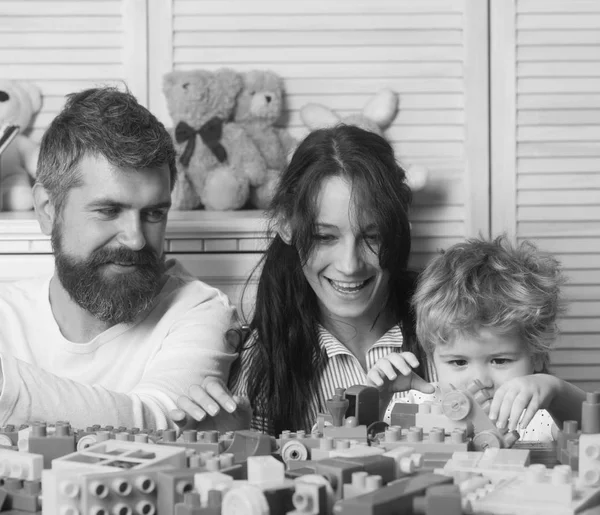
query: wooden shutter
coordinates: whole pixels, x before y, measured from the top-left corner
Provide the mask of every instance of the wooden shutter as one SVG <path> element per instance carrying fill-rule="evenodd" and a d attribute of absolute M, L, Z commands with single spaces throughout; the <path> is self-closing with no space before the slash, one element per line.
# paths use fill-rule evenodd
<path fill-rule="evenodd" d="M 598 388 L 600 384 L 600 3 L 594 0 L 505 0 L 491 3 L 492 197 L 492 233 L 506 231 L 517 240 L 529 239 L 537 243 L 540 248 L 557 254 L 570 281 L 564 290 L 569 303 L 568 313 L 561 322 L 562 335 L 553 356 L 553 369 L 558 375 L 587 389 Z"/>
<path fill-rule="evenodd" d="M 342 115 L 358 112 L 371 96 L 381 88 L 390 87 L 400 95 L 400 112 L 387 133 L 403 165 L 424 164 L 430 171 L 428 190 L 416 193 L 412 215 L 414 236 L 413 265 L 422 265 L 434 252 L 468 236 L 489 231 L 488 176 L 487 2 L 479 0 L 305 0 L 298 2 L 271 0 L 162 0 L 149 5 L 150 33 L 150 106 L 166 124 L 171 125 L 161 90 L 162 75 L 170 70 L 232 68 L 236 70 L 270 69 L 282 76 L 286 84 L 289 128 L 294 137 L 301 138 L 307 134 L 299 116 L 299 108 L 310 102 L 322 103 Z"/>
<path fill-rule="evenodd" d="M 93 86 L 110 84 L 122 86 L 124 81 L 141 102 L 147 105 L 147 52 L 146 48 L 147 30 L 146 0 L 64 0 L 60 1 L 28 0 L 1 0 L 0 5 L 0 66 L 3 78 L 33 81 L 43 92 L 43 109 L 36 119 L 30 136 L 38 141 L 43 131 L 63 106 L 66 94 Z"/>

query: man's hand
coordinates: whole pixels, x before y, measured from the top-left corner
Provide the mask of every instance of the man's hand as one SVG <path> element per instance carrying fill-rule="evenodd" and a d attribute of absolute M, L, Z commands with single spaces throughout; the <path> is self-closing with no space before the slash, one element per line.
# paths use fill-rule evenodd
<path fill-rule="evenodd" d="M 194 385 L 189 388 L 189 396 L 182 396 L 176 401 L 179 408 L 170 412 L 170 417 L 182 430 L 191 429 L 199 429 L 208 430 L 213 429 L 223 432 L 233 430 L 249 429 L 252 416 L 252 410 L 248 399 L 244 397 L 234 396 L 230 393 L 221 380 L 209 376 L 199 385 Z"/>

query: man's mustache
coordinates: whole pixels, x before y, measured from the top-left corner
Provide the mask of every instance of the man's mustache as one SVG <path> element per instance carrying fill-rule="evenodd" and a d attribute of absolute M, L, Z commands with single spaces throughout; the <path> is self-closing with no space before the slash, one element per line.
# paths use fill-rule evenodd
<path fill-rule="evenodd" d="M 89 265 L 97 267 L 111 262 L 124 263 L 140 266 L 151 266 L 156 265 L 159 261 L 158 255 L 150 248 L 146 247 L 138 251 L 134 251 L 124 247 L 113 249 L 101 249 L 97 250 L 90 256 Z"/>

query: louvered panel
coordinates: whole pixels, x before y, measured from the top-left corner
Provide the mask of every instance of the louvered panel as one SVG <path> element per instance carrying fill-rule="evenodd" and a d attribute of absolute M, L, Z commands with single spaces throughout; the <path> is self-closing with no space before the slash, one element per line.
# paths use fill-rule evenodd
<path fill-rule="evenodd" d="M 169 70 L 215 69 L 225 66 L 242 72 L 254 69 L 271 69 L 283 77 L 287 94 L 285 119 L 290 133 L 300 140 L 308 133 L 300 118 L 300 108 L 309 103 L 323 104 L 342 116 L 358 112 L 379 89 L 387 87 L 398 92 L 400 100 L 399 114 L 386 133 L 403 165 L 422 164 L 431 170 L 430 192 L 416 193 L 412 214 L 414 235 L 434 241 L 421 251 L 419 261 L 423 262 L 441 246 L 434 243 L 441 237 L 457 238 L 488 231 L 487 162 L 487 92 L 484 86 L 487 79 L 487 29 L 480 21 L 487 16 L 487 3 L 473 0 L 431 0 L 416 2 L 409 0 L 309 0 L 301 2 L 222 0 L 167 0 L 150 11 L 150 22 L 155 24 L 157 37 L 150 39 L 151 53 L 159 55 L 150 63 L 151 107 L 167 125 L 171 125 L 160 86 L 162 75 Z M 470 118 L 480 127 L 468 135 L 465 130 Z M 470 180 L 468 174 L 481 170 L 482 180 Z M 172 20 L 172 25 L 164 27 L 164 19 Z"/>
<path fill-rule="evenodd" d="M 71 0 L 57 1 L 3 0 L 0 4 L 0 65 L 4 77 L 17 80 L 27 80 L 35 83 L 43 92 L 43 109 L 36 118 L 30 136 L 38 141 L 45 129 L 64 104 L 66 94 L 90 87 L 109 84 L 120 86 L 125 82 L 129 88 L 143 103 L 147 103 L 146 14 L 146 0 Z"/>
<path fill-rule="evenodd" d="M 492 12 L 491 25 L 500 23 L 504 28 L 505 41 L 494 44 L 491 59 L 505 66 L 505 76 L 492 92 L 492 103 L 497 102 L 497 124 L 492 127 L 493 152 L 504 152 L 502 166 L 493 167 L 497 189 L 493 193 L 498 212 L 494 216 L 493 232 L 506 230 L 520 240 L 534 240 L 541 249 L 554 253 L 563 265 L 568 280 L 564 293 L 570 304 L 560 325 L 562 334 L 553 358 L 554 370 L 562 377 L 600 386 L 600 3 L 594 0 L 512 0 L 498 3 Z M 505 64 L 513 62 L 513 69 Z"/>

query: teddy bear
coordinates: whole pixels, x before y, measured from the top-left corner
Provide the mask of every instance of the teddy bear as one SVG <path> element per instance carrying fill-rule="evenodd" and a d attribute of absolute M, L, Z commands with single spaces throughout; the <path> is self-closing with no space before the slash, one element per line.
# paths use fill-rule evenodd
<path fill-rule="evenodd" d="M 31 82 L 0 79 L 0 126 L 15 125 L 19 127 L 19 132 L 5 148 L 0 158 L 0 190 L 1 194 L 0 205 L 5 211 L 24 211 L 31 210 L 33 206 L 32 183 L 35 176 L 39 151 L 39 145 L 24 134 L 36 114 L 40 111 L 42 104 L 42 95 L 38 87 Z"/>
<path fill-rule="evenodd" d="M 175 71 L 165 74 L 163 81 L 163 90 L 170 115 L 174 123 L 173 137 L 177 153 L 178 179 L 172 196 L 173 208 L 183 210 L 203 207 L 208 210 L 233 210 L 243 208 L 248 201 L 250 186 L 258 186 L 264 183 L 267 177 L 265 163 L 257 148 L 239 124 L 229 121 L 233 114 L 236 99 L 242 88 L 242 79 L 235 71 L 225 68 L 214 71 L 203 70 Z"/>
<path fill-rule="evenodd" d="M 399 101 L 397 93 L 385 87 L 368 100 L 361 112 L 341 117 L 327 107 L 320 104 L 310 103 L 303 106 L 300 110 L 300 115 L 304 124 L 308 129 L 313 130 L 334 126 L 341 123 L 355 125 L 361 128 L 384 136 L 384 131 L 392 122 L 397 114 Z M 407 167 L 407 182 L 413 191 L 422 190 L 426 185 L 428 174 L 427 168 L 418 164 L 413 164 Z"/>
<path fill-rule="evenodd" d="M 262 185 L 252 186 L 250 190 L 250 203 L 252 207 L 263 209 L 267 208 L 278 184 L 280 175 L 287 165 L 291 154 L 296 147 L 297 141 L 283 128 L 274 126 L 282 115 L 284 101 L 283 97 L 284 93 L 283 79 L 273 72 L 268 70 L 252 70 L 243 74 L 243 88 L 237 99 L 234 114 L 234 121 L 242 126 L 259 150 L 266 164 L 268 178 Z"/>

